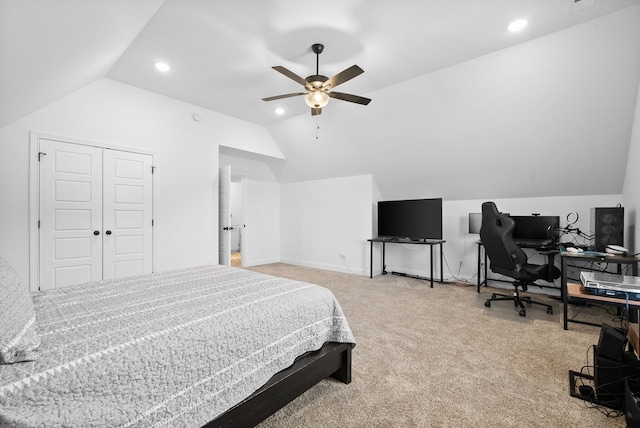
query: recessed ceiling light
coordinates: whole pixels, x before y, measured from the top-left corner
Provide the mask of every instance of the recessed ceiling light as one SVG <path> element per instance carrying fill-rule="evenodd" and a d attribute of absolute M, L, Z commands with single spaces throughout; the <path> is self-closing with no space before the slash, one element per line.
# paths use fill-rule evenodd
<path fill-rule="evenodd" d="M 155 67 L 158 71 L 165 72 L 166 72 L 170 70 L 170 66 L 168 64 L 161 62 L 157 62 L 155 63 Z"/>
<path fill-rule="evenodd" d="M 528 23 L 528 20 L 523 18 L 524 19 L 518 19 L 510 23 L 508 27 L 509 31 L 514 32 L 520 31 L 526 27 Z"/>
<path fill-rule="evenodd" d="M 286 111 L 282 108 L 276 108 L 275 111 L 276 114 L 279 115 L 283 115 L 285 112 Z"/>

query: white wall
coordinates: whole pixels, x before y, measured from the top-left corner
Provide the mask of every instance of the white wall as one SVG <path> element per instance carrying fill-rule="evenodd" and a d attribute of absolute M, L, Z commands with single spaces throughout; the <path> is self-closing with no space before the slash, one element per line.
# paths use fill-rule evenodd
<path fill-rule="evenodd" d="M 370 257 L 370 246 L 366 240 L 375 235 L 376 195 L 377 187 L 369 175 L 286 184 L 282 185 L 281 225 L 282 231 L 282 261 L 287 263 L 369 275 Z M 477 269 L 477 241 L 480 236 L 468 234 L 468 212 L 480 212 L 483 200 L 445 201 L 443 203 L 444 271 L 444 279 L 455 279 L 475 282 Z M 615 206 L 622 202 L 622 195 L 591 195 L 585 196 L 536 198 L 486 199 L 495 201 L 500 210 L 515 215 L 528 215 L 535 213 L 560 216 L 561 228 L 567 225 L 567 214 L 574 212 L 578 213 L 578 221 L 572 226 L 590 234 L 590 208 L 598 206 Z M 430 276 L 429 247 L 418 245 L 395 245 L 387 245 L 386 260 L 387 272 L 396 271 L 426 277 Z M 382 266 L 380 245 L 374 246 L 373 270 L 375 275 L 381 274 Z M 436 246 L 434 253 L 434 268 L 437 278 L 440 270 L 439 253 Z M 533 256 L 533 262 L 545 262 L 542 258 Z M 341 252 L 347 254 L 344 260 L 339 256 Z M 562 239 L 566 241 L 571 237 L 566 236 Z"/>
<path fill-rule="evenodd" d="M 367 240 L 375 235 L 377 201 L 381 199 L 376 184 L 370 175 L 281 184 L 281 262 L 364 275 L 369 275 L 370 259 L 370 246 Z M 474 281 L 477 270 L 477 242 L 479 235 L 468 234 L 468 212 L 480 212 L 482 201 L 493 200 L 501 210 L 516 215 L 528 215 L 535 213 L 560 216 L 561 228 L 567 225 L 567 215 L 575 211 L 578 215 L 578 221 L 572 226 L 590 234 L 590 208 L 614 206 L 622 202 L 622 195 L 590 195 L 588 196 L 496 199 L 453 201 L 443 201 L 443 236 L 446 241 L 444 245 L 444 278 Z M 430 276 L 429 247 L 420 245 L 394 245 L 386 245 L 386 261 L 387 271 L 397 271 L 425 277 Z M 381 274 L 382 266 L 380 245 L 374 246 L 373 270 L 375 275 Z M 434 249 L 434 270 L 439 277 L 439 251 Z M 545 262 L 543 258 L 534 256 L 533 262 Z M 562 239 L 566 241 L 571 237 L 566 236 Z M 346 258 L 339 257 L 344 253 Z"/>
<path fill-rule="evenodd" d="M 232 147 L 237 143 L 244 147 L 253 141 L 254 146 L 266 148 L 274 144 L 263 128 L 188 104 L 107 79 L 100 79 L 37 111 L 0 129 L 0 255 L 14 265 L 22 279 L 27 283 L 29 267 L 29 134 L 32 130 L 50 134 L 149 150 L 154 152 L 157 169 L 155 176 L 156 264 L 158 270 L 163 270 L 217 262 L 218 144 L 224 143 Z M 198 111 L 202 121 L 195 121 L 191 115 Z"/>
<path fill-rule="evenodd" d="M 344 272 L 368 275 L 369 260 L 367 239 L 371 237 L 372 223 L 373 180 L 370 174 L 350 177 L 281 184 L 281 210 L 280 221 L 282 233 L 281 248 L 281 258 L 282 262 Z"/>
<path fill-rule="evenodd" d="M 637 227 L 637 218 L 640 207 L 640 87 L 639 87 L 632 133 L 628 157 L 623 193 L 623 198 L 625 209 L 625 245 L 634 253 L 640 252 L 640 228 Z"/>

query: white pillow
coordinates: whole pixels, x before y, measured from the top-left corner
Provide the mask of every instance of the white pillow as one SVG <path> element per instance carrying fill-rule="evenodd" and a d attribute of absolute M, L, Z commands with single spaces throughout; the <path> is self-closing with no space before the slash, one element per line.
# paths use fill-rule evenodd
<path fill-rule="evenodd" d="M 36 331 L 36 322 L 34 306 L 28 289 L 22 282 L 12 266 L 0 257 L 0 364 L 5 364 L 35 360 L 37 356 L 37 349 L 40 343 L 40 339 Z"/>

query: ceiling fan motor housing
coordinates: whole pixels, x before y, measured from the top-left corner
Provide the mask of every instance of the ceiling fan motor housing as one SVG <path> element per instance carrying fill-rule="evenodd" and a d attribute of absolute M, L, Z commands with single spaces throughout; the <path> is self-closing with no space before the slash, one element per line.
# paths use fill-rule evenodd
<path fill-rule="evenodd" d="M 312 76 L 308 76 L 305 80 L 315 88 L 320 88 L 324 82 L 330 79 L 326 76 L 320 75 L 310 75 Z"/>

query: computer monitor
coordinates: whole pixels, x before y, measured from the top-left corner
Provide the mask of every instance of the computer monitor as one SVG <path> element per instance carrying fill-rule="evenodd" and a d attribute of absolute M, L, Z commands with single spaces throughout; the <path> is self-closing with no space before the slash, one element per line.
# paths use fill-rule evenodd
<path fill-rule="evenodd" d="M 482 213 L 469 213 L 469 217 L 468 226 L 469 227 L 468 232 L 470 234 L 479 234 L 480 232 L 482 221 Z"/>
<path fill-rule="evenodd" d="M 556 241 L 559 235 L 559 216 L 549 216 L 534 215 L 530 216 L 510 216 L 515 222 L 515 227 L 513 233 L 513 237 L 516 241 L 520 240 L 541 241 L 549 239 Z"/>

